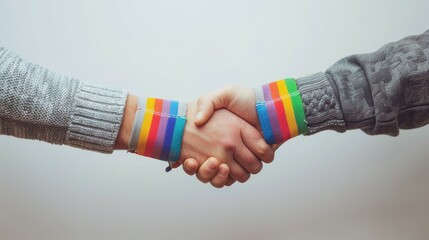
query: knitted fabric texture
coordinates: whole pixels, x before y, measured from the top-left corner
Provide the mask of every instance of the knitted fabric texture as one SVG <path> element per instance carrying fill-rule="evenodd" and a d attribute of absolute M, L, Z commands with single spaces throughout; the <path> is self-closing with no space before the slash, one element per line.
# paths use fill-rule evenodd
<path fill-rule="evenodd" d="M 307 134 L 313 134 L 323 130 L 329 129 L 343 132 L 349 129 L 361 129 L 370 135 L 383 134 L 394 136 L 399 135 L 399 129 L 408 129 L 420 127 L 429 123 L 429 31 L 419 35 L 407 37 L 399 41 L 390 43 L 373 53 L 354 55 L 345 58 L 337 62 L 325 72 L 302 78 L 297 79 L 298 88 L 302 95 L 309 130 Z"/>
<path fill-rule="evenodd" d="M 0 46 L 0 134 L 29 139 L 35 139 L 55 144 L 63 144 L 84 149 L 107 153 L 112 153 L 121 123 L 127 92 L 119 89 L 108 88 L 82 82 L 77 79 L 51 71 L 38 65 L 27 62 L 11 51 Z"/>

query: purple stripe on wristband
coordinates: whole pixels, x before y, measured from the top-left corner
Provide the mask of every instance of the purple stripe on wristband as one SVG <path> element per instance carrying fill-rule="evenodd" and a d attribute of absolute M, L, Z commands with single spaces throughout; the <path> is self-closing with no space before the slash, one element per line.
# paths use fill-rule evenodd
<path fill-rule="evenodd" d="M 266 106 L 270 120 L 272 132 L 274 136 L 276 142 L 281 142 L 282 136 L 280 131 L 280 126 L 278 120 L 277 112 L 272 98 L 270 89 L 268 84 L 266 84 L 262 86 L 264 97 L 265 103 L 266 101 Z"/>
<path fill-rule="evenodd" d="M 163 105 L 162 114 L 164 114 L 160 117 L 160 121 L 157 135 L 156 142 L 154 146 L 153 157 L 159 159 L 160 159 L 165 137 L 167 124 L 168 120 L 168 114 L 170 111 L 170 105 L 171 101 L 169 100 L 164 100 Z"/>

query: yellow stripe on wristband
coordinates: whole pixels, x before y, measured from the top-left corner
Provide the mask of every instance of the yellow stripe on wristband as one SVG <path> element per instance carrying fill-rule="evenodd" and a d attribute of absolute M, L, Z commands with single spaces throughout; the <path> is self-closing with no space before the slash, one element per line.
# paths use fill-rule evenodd
<path fill-rule="evenodd" d="M 286 86 L 285 80 L 281 80 L 277 81 L 277 83 L 278 88 L 280 97 L 282 100 L 287 119 L 287 123 L 288 123 L 291 136 L 292 137 L 298 136 L 298 128 L 296 123 L 294 111 L 291 99 L 289 95 L 289 92 Z"/>
<path fill-rule="evenodd" d="M 145 151 L 146 147 L 146 141 L 148 137 L 152 120 L 155 104 L 155 99 L 153 98 L 147 98 L 146 107 L 146 111 L 143 119 L 142 126 L 140 133 L 136 151 L 139 154 L 143 155 Z"/>

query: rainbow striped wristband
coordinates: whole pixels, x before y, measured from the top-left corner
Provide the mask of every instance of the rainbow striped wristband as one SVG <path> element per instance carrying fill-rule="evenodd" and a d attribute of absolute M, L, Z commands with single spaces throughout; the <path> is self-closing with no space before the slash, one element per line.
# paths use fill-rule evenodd
<path fill-rule="evenodd" d="M 186 118 L 187 104 L 174 101 L 152 98 L 148 98 L 145 100 L 139 99 L 138 106 L 130 139 L 128 151 L 141 155 L 166 161 L 175 162 L 179 160 Z"/>
<path fill-rule="evenodd" d="M 301 134 L 307 134 L 307 124 L 305 120 L 305 115 L 302 102 L 301 95 L 297 88 L 296 81 L 293 79 L 289 78 L 287 79 L 273 82 L 254 89 L 256 97 L 256 108 L 263 135 L 268 144 L 281 143 Z"/>

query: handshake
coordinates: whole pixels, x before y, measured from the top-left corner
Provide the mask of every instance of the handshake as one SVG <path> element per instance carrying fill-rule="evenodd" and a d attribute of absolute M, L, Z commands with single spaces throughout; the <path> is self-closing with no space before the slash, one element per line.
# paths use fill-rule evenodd
<path fill-rule="evenodd" d="M 10 135 L 21 138 L 36 139 L 56 144 L 62 144 L 110 154 L 113 149 L 125 149 L 133 153 L 170 162 L 170 167 L 182 166 L 187 174 L 196 174 L 199 180 L 217 187 L 229 186 L 235 182 L 245 182 L 254 174 L 260 172 L 264 163 L 272 163 L 275 150 L 288 139 L 303 134 L 311 135 L 327 129 L 343 132 L 352 129 L 361 129 L 369 135 L 385 134 L 395 136 L 399 134 L 399 130 L 416 128 L 429 124 L 428 103 L 429 30 L 420 35 L 411 36 L 397 42 L 390 43 L 374 53 L 353 55 L 340 60 L 326 71 L 298 79 L 285 79 L 263 85 L 254 89 L 230 86 L 189 103 L 151 98 L 145 99 L 127 95 L 126 91 L 101 87 L 78 81 L 27 62 L 5 48 L 0 47 L 0 114 L 0 135 Z"/>
<path fill-rule="evenodd" d="M 214 187 L 220 188 L 231 185 L 238 181 L 242 183 L 247 181 L 252 174 L 260 173 L 264 163 L 273 162 L 275 150 L 285 141 L 300 134 L 305 134 L 307 129 L 301 97 L 294 79 L 286 79 L 267 84 L 255 89 L 233 86 L 228 86 L 218 91 L 202 97 L 196 101 L 185 104 L 179 102 L 150 98 L 145 100 L 129 95 L 125 109 L 124 116 L 115 149 L 126 149 L 130 152 L 149 157 L 169 161 L 171 167 L 175 168 L 182 165 L 185 172 L 191 175 L 195 174 L 200 181 L 206 183 L 210 182 Z"/>

